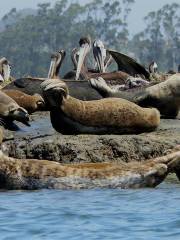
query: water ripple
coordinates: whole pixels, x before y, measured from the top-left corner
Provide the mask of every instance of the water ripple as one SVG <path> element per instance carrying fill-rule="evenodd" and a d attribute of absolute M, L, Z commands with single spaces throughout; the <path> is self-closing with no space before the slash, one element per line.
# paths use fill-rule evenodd
<path fill-rule="evenodd" d="M 166 183 L 161 185 L 155 189 L 127 190 L 120 190 L 116 189 L 110 190 L 102 190 L 98 189 L 94 190 L 69 191 L 53 190 L 31 191 L 33 192 L 20 191 L 0 192 L 0 218 L 1 240 L 8 240 L 10 239 L 17 240 L 25 239 L 30 240 L 50 239 L 55 240 L 64 239 L 79 240 L 83 239 L 102 240 L 107 240 L 124 239 L 122 240 L 136 239 L 140 240 L 143 239 L 154 240 L 158 239 L 176 240 L 180 240 L 180 210 L 179 206 L 180 194 L 180 189 L 179 185 Z"/>

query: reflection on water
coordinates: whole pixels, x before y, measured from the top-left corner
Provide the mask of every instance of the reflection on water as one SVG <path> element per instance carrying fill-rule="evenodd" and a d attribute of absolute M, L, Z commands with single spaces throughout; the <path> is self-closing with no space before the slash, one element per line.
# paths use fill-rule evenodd
<path fill-rule="evenodd" d="M 116 189 L 110 190 L 103 190 L 99 189 L 93 190 L 69 191 L 53 190 L 46 190 L 29 192 L 19 191 L 0 192 L 0 222 L 1 240 L 16 239 L 58 239 L 71 239 L 75 240 L 90 239 L 104 240 L 125 239 L 176 239 L 180 240 L 180 188 L 178 184 L 161 184 L 157 189 L 123 190 Z"/>

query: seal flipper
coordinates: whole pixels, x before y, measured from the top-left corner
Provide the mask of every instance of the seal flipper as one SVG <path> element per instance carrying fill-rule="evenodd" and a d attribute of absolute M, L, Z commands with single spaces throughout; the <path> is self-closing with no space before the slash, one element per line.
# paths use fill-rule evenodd
<path fill-rule="evenodd" d="M 97 79 L 91 78 L 89 81 L 90 84 L 92 88 L 96 90 L 101 96 L 105 98 L 107 97 L 111 97 L 112 93 L 113 90 L 110 88 L 102 77 L 100 77 Z"/>

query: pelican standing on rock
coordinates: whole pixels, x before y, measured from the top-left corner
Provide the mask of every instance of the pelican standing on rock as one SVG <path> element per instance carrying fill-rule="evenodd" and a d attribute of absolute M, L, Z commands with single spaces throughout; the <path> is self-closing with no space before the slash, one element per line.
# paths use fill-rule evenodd
<path fill-rule="evenodd" d="M 10 76 L 11 68 L 9 61 L 4 57 L 0 59 L 0 81 L 2 82 L 6 80 L 9 80 Z"/>
<path fill-rule="evenodd" d="M 128 80 L 130 76 L 131 77 L 131 81 L 132 83 L 132 78 L 137 76 L 142 76 L 147 79 L 149 79 L 150 74 L 149 73 L 143 66 L 138 63 L 133 59 L 124 54 L 120 53 L 116 51 L 106 49 L 104 46 L 103 42 L 100 40 L 95 40 L 93 44 L 93 52 L 97 67 L 98 67 L 98 72 L 93 71 L 88 71 L 85 62 L 86 57 L 89 52 L 91 48 L 90 42 L 91 43 L 90 39 L 85 37 L 80 39 L 80 49 L 78 53 L 79 54 L 78 59 L 78 64 L 76 72 L 76 80 L 80 78 L 80 73 L 86 79 L 101 77 L 103 77 L 105 81 L 108 81 L 114 84 L 126 84 L 126 80 Z M 112 72 L 105 72 L 105 71 L 112 61 L 112 59 L 114 59 L 118 66 L 118 71 Z M 142 82 L 142 86 L 144 83 L 144 79 L 140 78 L 138 78 L 138 82 Z M 136 82 L 137 79 L 134 79 L 135 84 L 131 84 L 133 85 L 137 85 Z"/>
<path fill-rule="evenodd" d="M 79 52 L 79 56 L 78 63 L 77 67 L 75 80 L 78 80 L 83 66 L 84 66 L 84 63 L 86 59 L 86 57 L 90 50 L 91 46 L 91 39 L 88 37 L 82 37 L 79 42 L 80 47 Z"/>
<path fill-rule="evenodd" d="M 58 51 L 58 52 L 51 55 L 51 61 L 49 70 L 48 74 L 48 78 L 50 79 L 54 79 L 59 78 L 59 71 L 63 61 L 66 55 L 66 52 L 63 50 L 62 50 Z"/>
<path fill-rule="evenodd" d="M 152 73 L 157 73 L 158 67 L 157 63 L 154 61 L 152 61 L 149 66 L 149 72 Z"/>
<path fill-rule="evenodd" d="M 96 62 L 98 69 L 100 73 L 104 73 L 109 65 L 112 63 L 112 58 L 111 56 L 105 48 L 103 43 L 102 41 L 98 39 L 99 40 L 95 40 L 93 44 L 93 52 L 94 58 Z"/>

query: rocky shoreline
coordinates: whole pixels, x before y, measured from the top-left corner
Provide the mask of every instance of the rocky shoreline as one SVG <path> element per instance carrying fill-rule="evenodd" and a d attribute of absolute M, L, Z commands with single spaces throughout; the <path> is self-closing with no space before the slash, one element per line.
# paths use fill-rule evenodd
<path fill-rule="evenodd" d="M 23 159 L 29 159 L 31 158 L 53 160 L 62 163 L 94 162 L 119 161 L 129 162 L 134 161 L 141 161 L 155 157 L 162 156 L 165 151 L 174 147 L 180 143 L 180 117 L 177 119 L 162 119 L 160 125 L 156 131 L 142 134 L 124 135 L 63 135 L 58 133 L 52 128 L 48 112 L 38 112 L 32 115 L 32 120 L 30 128 L 19 125 L 21 129 L 19 131 L 15 132 L 10 131 L 6 132 L 7 137 L 2 146 L 3 151 L 12 157 Z"/>

